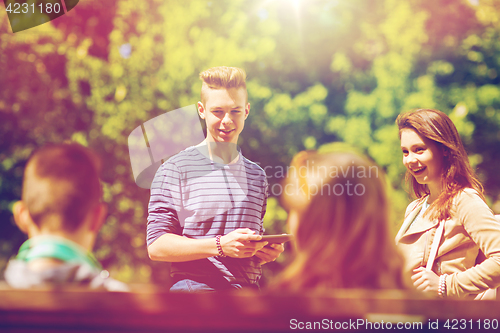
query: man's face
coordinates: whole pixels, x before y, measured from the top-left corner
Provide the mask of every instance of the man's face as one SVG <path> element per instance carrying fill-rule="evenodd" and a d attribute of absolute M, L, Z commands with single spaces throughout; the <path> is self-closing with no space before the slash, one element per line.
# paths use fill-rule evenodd
<path fill-rule="evenodd" d="M 207 128 L 207 141 L 212 142 L 224 142 L 237 144 L 238 138 L 244 127 L 244 123 L 249 113 L 250 108 L 250 104 L 246 102 L 247 96 L 244 88 L 235 88 L 223 89 L 207 89 L 205 105 L 198 101 L 198 110 L 201 118 L 205 120 Z"/>

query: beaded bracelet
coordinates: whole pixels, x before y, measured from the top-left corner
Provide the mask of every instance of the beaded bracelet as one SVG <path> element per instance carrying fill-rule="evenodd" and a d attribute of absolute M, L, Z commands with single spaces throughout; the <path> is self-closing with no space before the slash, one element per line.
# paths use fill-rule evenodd
<path fill-rule="evenodd" d="M 216 238 L 216 244 L 219 255 L 217 256 L 221 257 L 225 257 L 225 255 L 222 248 L 220 241 L 221 235 L 217 235 Z"/>
<path fill-rule="evenodd" d="M 440 276 L 438 291 L 438 295 L 441 297 L 445 297 L 447 293 L 446 278 L 448 275 L 449 274 L 444 274 Z"/>

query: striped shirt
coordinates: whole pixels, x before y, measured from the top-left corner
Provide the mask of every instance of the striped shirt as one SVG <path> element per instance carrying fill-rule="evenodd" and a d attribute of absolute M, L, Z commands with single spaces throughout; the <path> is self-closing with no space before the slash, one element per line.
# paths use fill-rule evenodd
<path fill-rule="evenodd" d="M 267 178 L 263 169 L 243 156 L 240 151 L 238 162 L 231 164 L 220 164 L 214 162 L 204 155 L 195 147 L 190 147 L 164 162 L 157 172 L 152 184 L 150 201 L 148 211 L 147 242 L 148 246 L 164 233 L 171 233 L 197 239 L 214 237 L 218 235 L 223 235 L 240 228 L 248 228 L 259 234 L 263 234 L 263 219 L 266 209 L 268 190 Z M 171 263 L 171 275 L 178 274 L 195 277 L 224 277 L 229 283 L 256 284 L 261 276 L 260 260 L 254 256 L 250 258 L 213 257 L 192 261 Z"/>

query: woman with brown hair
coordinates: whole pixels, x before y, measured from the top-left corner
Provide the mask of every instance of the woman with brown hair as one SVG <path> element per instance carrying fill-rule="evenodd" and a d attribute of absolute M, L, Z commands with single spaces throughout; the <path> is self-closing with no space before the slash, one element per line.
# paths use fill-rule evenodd
<path fill-rule="evenodd" d="M 407 208 L 404 221 L 396 238 L 396 244 L 405 257 L 405 271 L 411 273 L 414 286 L 419 290 L 444 296 L 475 297 L 479 299 L 500 285 L 500 225 L 485 202 L 482 185 L 475 176 L 458 133 L 453 123 L 447 115 L 440 111 L 428 109 L 421 109 L 399 115 L 396 121 L 398 125 L 404 164 L 407 169 L 406 179 L 418 199 L 412 202 Z M 481 258 L 487 258 L 477 265 Z"/>
<path fill-rule="evenodd" d="M 289 211 L 288 223 L 291 233 L 295 235 L 296 255 L 294 260 L 277 281 L 278 289 L 293 291 L 307 290 L 320 292 L 335 288 L 367 288 L 374 289 L 403 287 L 402 269 L 403 261 L 396 249 L 389 231 L 388 220 L 388 204 L 385 190 L 386 186 L 382 170 L 372 162 L 366 158 L 354 153 L 320 153 L 304 150 L 295 156 L 288 171 L 282 202 Z"/>

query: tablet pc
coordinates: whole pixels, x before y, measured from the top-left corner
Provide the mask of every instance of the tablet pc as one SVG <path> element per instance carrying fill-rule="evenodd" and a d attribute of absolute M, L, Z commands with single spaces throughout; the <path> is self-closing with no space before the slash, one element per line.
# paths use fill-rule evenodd
<path fill-rule="evenodd" d="M 287 242 L 293 240 L 293 235 L 289 234 L 280 234 L 276 235 L 263 235 L 262 239 L 258 241 L 266 241 L 270 243 L 268 244 L 281 243 Z"/>

